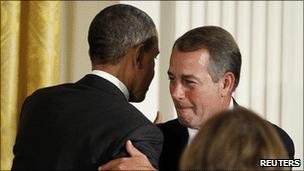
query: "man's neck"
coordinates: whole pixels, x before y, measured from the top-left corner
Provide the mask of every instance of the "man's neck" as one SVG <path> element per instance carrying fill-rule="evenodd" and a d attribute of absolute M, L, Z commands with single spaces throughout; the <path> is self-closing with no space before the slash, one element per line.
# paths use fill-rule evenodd
<path fill-rule="evenodd" d="M 125 85 L 128 89 L 129 91 L 130 87 L 128 80 L 125 78 L 127 78 L 126 73 L 125 65 L 121 64 L 123 62 L 114 65 L 112 64 L 96 64 L 92 66 L 92 70 L 97 70 L 105 72 L 109 74 L 110 74 L 115 77 Z"/>
<path fill-rule="evenodd" d="M 230 98 L 229 107 L 228 105 L 228 110 L 232 110 L 234 108 L 234 104 L 232 96 Z"/>
<path fill-rule="evenodd" d="M 222 108 L 221 109 L 222 111 L 232 109 L 233 107 L 233 100 L 232 95 L 231 95 L 224 97 L 224 98 L 222 102 Z"/>
<path fill-rule="evenodd" d="M 126 86 L 125 86 L 123 82 L 122 82 L 117 78 L 109 73 L 105 72 L 106 71 L 97 70 L 93 70 L 92 73 L 93 74 L 103 78 L 107 80 L 113 84 L 123 93 L 126 98 L 127 101 L 129 101 L 129 91 Z"/>

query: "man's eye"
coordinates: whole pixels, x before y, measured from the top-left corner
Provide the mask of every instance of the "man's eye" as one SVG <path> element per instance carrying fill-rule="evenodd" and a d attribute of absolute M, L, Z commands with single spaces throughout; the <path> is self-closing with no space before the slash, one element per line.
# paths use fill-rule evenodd
<path fill-rule="evenodd" d="M 197 82 L 190 80 L 186 80 L 184 81 L 188 84 L 195 84 Z"/>
<path fill-rule="evenodd" d="M 175 79 L 173 77 L 169 77 L 167 78 L 171 81 Z"/>

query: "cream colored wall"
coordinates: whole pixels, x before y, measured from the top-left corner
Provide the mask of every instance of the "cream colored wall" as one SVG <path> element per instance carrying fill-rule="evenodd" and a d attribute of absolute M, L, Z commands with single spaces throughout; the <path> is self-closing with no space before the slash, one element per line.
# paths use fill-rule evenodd
<path fill-rule="evenodd" d="M 68 82 L 75 81 L 79 79 L 87 73 L 91 71 L 91 67 L 90 60 L 88 54 L 88 50 L 87 35 L 89 26 L 91 21 L 96 14 L 105 7 L 118 2 L 114 1 L 63 1 L 62 4 L 62 46 L 61 55 L 62 53 L 61 64 L 61 82 Z"/>
<path fill-rule="evenodd" d="M 172 45 L 175 39 L 190 29 L 202 25 L 218 25 L 223 27 L 233 34 L 239 44 L 243 60 L 240 84 L 234 95 L 239 104 L 257 111 L 265 118 L 278 125 L 288 132 L 294 141 L 296 149 L 296 158 L 303 158 L 303 2 L 263 1 L 122 1 L 121 3 L 131 4 L 147 12 L 155 22 L 160 34 L 160 53 L 155 69 L 156 73 L 144 102 L 135 105 L 152 121 L 157 110 L 161 110 L 165 121 L 177 117 L 169 94 L 167 72 Z M 88 53 L 87 34 L 90 21 L 100 10 L 109 5 L 119 3 L 115 1 L 105 2 L 99 1 L 63 1 L 63 16 L 62 67 L 61 82 L 76 81 L 91 70 Z M 303 169 L 303 167 L 294 169 Z"/>

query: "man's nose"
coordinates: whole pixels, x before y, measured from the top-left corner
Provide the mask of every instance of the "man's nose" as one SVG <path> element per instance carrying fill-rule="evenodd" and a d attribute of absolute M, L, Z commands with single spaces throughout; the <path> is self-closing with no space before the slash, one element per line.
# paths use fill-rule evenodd
<path fill-rule="evenodd" d="M 184 87 L 180 84 L 173 84 L 175 85 L 171 85 L 170 88 L 171 95 L 174 101 L 175 100 L 183 100 L 185 98 L 185 94 Z"/>

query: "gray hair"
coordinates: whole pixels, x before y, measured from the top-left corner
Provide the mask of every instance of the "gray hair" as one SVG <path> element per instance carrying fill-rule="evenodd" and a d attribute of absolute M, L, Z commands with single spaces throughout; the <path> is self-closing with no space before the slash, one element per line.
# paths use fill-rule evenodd
<path fill-rule="evenodd" d="M 177 48 L 179 50 L 183 52 L 188 52 L 195 51 L 201 49 L 207 49 L 210 54 L 210 57 L 208 67 L 208 71 L 213 81 L 216 82 L 227 72 L 231 72 L 235 75 L 235 80 L 233 92 L 238 85 L 240 76 L 241 64 L 241 54 L 237 44 L 231 34 L 225 30 L 219 27 L 215 26 L 202 26 L 204 27 L 199 27 L 191 30 L 186 33 L 176 40 L 173 48 Z"/>

